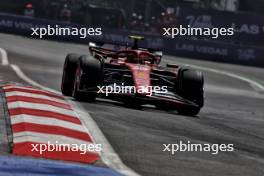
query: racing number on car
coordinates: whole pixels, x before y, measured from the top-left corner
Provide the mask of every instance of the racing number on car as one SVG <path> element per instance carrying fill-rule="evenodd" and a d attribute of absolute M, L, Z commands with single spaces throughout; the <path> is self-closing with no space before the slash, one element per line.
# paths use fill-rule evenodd
<path fill-rule="evenodd" d="M 138 71 L 137 74 L 137 78 L 142 78 L 142 79 L 146 78 L 146 76 L 145 72 L 141 71 Z"/>

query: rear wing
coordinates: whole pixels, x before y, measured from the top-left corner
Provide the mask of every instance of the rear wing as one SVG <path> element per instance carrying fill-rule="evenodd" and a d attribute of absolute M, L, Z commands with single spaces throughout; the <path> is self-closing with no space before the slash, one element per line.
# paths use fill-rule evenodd
<path fill-rule="evenodd" d="M 94 48 L 107 51 L 116 52 L 123 50 L 124 50 L 128 47 L 126 46 L 118 45 L 114 44 L 110 44 L 98 42 L 89 42 L 89 48 Z"/>
<path fill-rule="evenodd" d="M 115 50 L 118 48 L 114 48 L 116 47 L 109 45 L 111 44 L 97 43 L 93 42 L 89 42 L 89 50 L 91 55 L 97 57 L 97 56 L 105 58 L 113 56 L 118 50 Z"/>
<path fill-rule="evenodd" d="M 113 54 L 119 51 L 123 51 L 125 50 L 132 49 L 136 46 L 131 46 L 133 47 L 126 45 L 128 46 L 114 44 L 110 44 L 98 42 L 91 42 L 90 41 L 89 46 L 90 51 L 93 50 L 96 52 L 98 52 L 104 54 Z M 161 59 L 163 55 L 163 52 L 160 50 L 144 48 L 137 48 L 138 50 L 147 51 L 151 53 L 156 57 L 160 58 Z"/>

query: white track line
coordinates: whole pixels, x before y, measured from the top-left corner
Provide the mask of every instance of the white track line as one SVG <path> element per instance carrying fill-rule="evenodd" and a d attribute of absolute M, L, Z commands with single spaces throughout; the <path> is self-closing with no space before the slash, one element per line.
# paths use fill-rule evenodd
<path fill-rule="evenodd" d="M 241 80 L 248 83 L 249 84 L 256 90 L 259 91 L 259 90 L 264 91 L 264 86 L 261 84 L 248 78 L 235 74 L 227 72 L 222 71 L 215 69 L 203 67 L 195 65 L 189 65 L 191 66 L 198 69 L 212 72 L 224 75 L 237 79 Z"/>
<path fill-rule="evenodd" d="M 2 65 L 5 66 L 9 65 L 8 58 L 6 50 L 5 50 L 2 48 L 0 48 L 0 50 L 2 61 Z"/>
<path fill-rule="evenodd" d="M 129 176 L 141 176 L 123 163 L 118 155 L 114 150 L 106 138 L 103 133 L 89 114 L 85 111 L 80 103 L 75 103 L 75 102 L 68 99 L 68 101 L 74 108 L 76 114 L 80 119 L 82 123 L 86 128 L 87 132 L 92 136 L 94 142 L 102 145 L 102 150 L 100 154 L 101 158 L 102 161 L 110 168 L 122 174 Z M 11 67 L 17 75 L 20 78 L 31 85 L 38 87 L 44 90 L 48 91 L 61 95 L 61 92 L 55 90 L 44 86 L 36 82 L 24 74 L 23 72 L 17 65 L 11 64 Z M 7 62 L 8 64 L 8 59 Z"/>
<path fill-rule="evenodd" d="M 248 78 L 244 77 L 243 76 L 228 72 L 224 71 L 221 71 L 216 69 L 204 67 L 196 65 L 190 64 L 186 64 L 179 62 L 180 64 L 193 67 L 194 68 L 196 68 L 202 70 L 211 72 L 223 75 L 237 79 L 238 79 L 247 83 L 253 87 L 256 91 L 264 91 L 264 86 L 261 84 L 255 81 Z M 172 61 L 167 60 L 170 62 Z"/>
<path fill-rule="evenodd" d="M 109 167 L 125 175 L 130 176 L 138 176 L 140 175 L 128 167 L 123 163 L 118 155 L 111 146 L 110 144 L 108 145 L 104 145 L 109 143 L 105 137 L 104 136 L 102 132 L 99 128 L 96 123 L 90 115 L 86 112 L 81 104 L 82 103 L 71 101 L 74 107 L 78 107 L 75 110 L 79 116 L 82 123 L 86 126 L 89 131 L 89 132 L 93 137 L 94 142 L 98 144 L 102 144 L 103 148 L 101 152 L 101 158 L 104 163 Z"/>
<path fill-rule="evenodd" d="M 23 80 L 31 85 L 35 86 L 47 91 L 57 94 L 61 95 L 61 92 L 51 89 L 47 87 L 43 86 L 40 84 L 34 81 L 25 75 L 22 71 L 17 65 L 12 64 L 10 65 L 11 67 L 18 76 Z"/>

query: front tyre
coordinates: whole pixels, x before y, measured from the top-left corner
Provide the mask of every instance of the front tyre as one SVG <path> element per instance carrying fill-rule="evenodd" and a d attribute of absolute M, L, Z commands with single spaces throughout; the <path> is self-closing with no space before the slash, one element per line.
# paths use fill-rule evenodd
<path fill-rule="evenodd" d="M 78 63 L 78 60 L 80 56 L 79 54 L 68 54 L 66 57 L 64 64 L 62 80 L 61 87 L 62 94 L 66 96 L 71 96 L 73 91 L 74 82 L 75 78 L 75 74 Z"/>
<path fill-rule="evenodd" d="M 198 106 L 184 106 L 178 109 L 178 111 L 180 114 L 193 116 L 198 114 L 203 106 L 204 104 L 204 87 L 203 89 L 204 83 L 204 78 L 202 72 L 196 70 L 192 70 L 187 68 L 182 68 L 184 69 L 180 69 L 178 77 L 178 89 L 179 95 L 188 100 L 196 104 Z"/>
<path fill-rule="evenodd" d="M 101 61 L 90 56 L 84 55 L 79 58 L 79 60 L 78 65 L 76 70 L 74 83 L 74 87 L 72 95 L 75 99 L 82 101 L 88 101 L 90 102 L 95 101 L 96 97 L 96 90 L 101 81 L 103 72 L 102 73 L 103 68 L 102 63 Z"/>

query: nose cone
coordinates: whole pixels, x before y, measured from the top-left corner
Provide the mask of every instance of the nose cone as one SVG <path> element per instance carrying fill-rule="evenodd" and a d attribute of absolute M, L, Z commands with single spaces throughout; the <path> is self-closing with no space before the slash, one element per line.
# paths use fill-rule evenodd
<path fill-rule="evenodd" d="M 134 83 L 134 85 L 138 94 L 147 95 L 149 94 L 151 90 L 150 85 L 150 77 L 151 67 L 147 65 L 131 64 L 127 64 L 127 65 L 130 70 L 131 71 Z"/>

